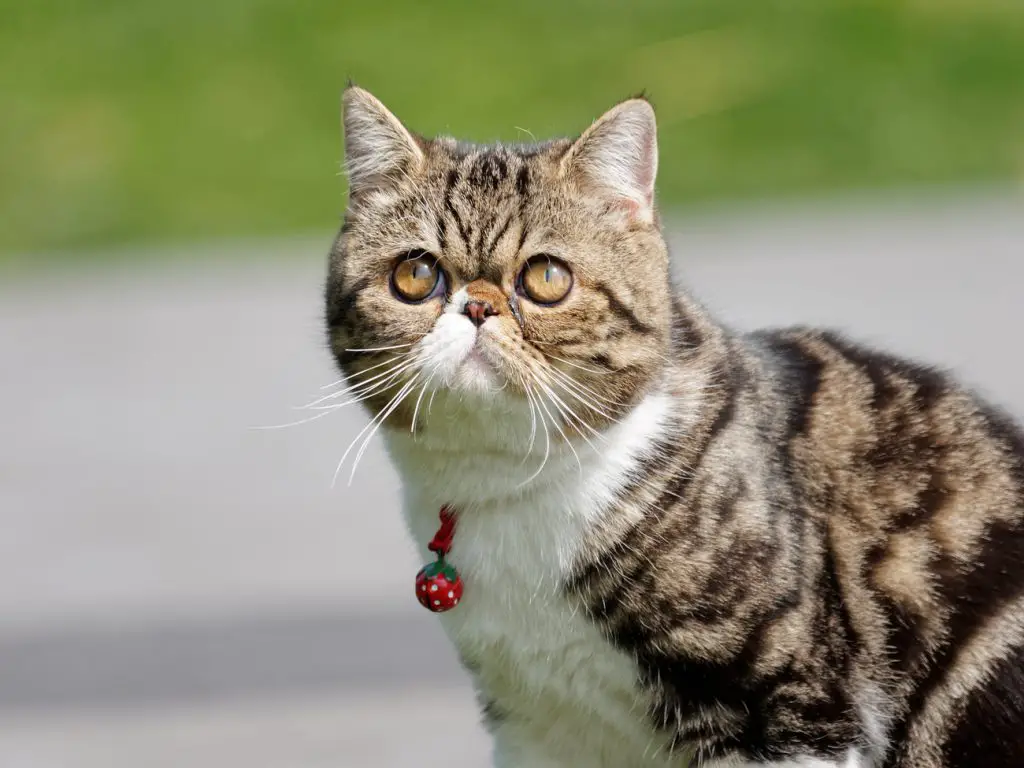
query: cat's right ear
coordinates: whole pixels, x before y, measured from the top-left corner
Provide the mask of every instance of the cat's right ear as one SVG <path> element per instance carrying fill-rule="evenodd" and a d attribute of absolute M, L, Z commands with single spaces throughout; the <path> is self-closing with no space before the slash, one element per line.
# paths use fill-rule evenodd
<path fill-rule="evenodd" d="M 561 161 L 563 173 L 577 179 L 582 187 L 617 204 L 632 217 L 647 223 L 654 220 L 654 198 L 658 161 L 657 129 L 654 111 L 647 99 L 638 97 L 622 102 L 599 118 L 571 147 Z"/>
<path fill-rule="evenodd" d="M 424 163 L 424 152 L 415 136 L 375 97 L 366 90 L 350 85 L 343 93 L 343 124 L 345 139 L 345 167 L 351 195 L 394 183 L 397 176 L 415 171 Z"/>

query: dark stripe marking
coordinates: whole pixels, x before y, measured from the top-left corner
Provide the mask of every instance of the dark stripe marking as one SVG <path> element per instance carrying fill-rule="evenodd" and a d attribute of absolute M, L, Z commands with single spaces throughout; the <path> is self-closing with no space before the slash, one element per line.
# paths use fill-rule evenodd
<path fill-rule="evenodd" d="M 451 169 L 448 174 L 447 183 L 444 199 L 444 205 L 445 209 L 453 218 L 459 233 L 468 251 L 470 247 L 469 233 L 453 203 L 452 199 L 454 187 L 458 182 L 459 177 L 457 169 Z"/>
<path fill-rule="evenodd" d="M 366 277 L 361 277 L 348 286 L 343 288 L 340 283 L 333 283 L 328 287 L 329 294 L 327 319 L 328 325 L 332 329 L 341 326 L 348 320 L 351 313 L 355 311 L 359 294 L 369 286 L 371 280 Z"/>
<path fill-rule="evenodd" d="M 771 333 L 757 334 L 765 345 L 774 353 L 778 368 L 784 379 L 781 388 L 787 396 L 788 411 L 785 417 L 785 432 L 783 439 L 787 445 L 794 439 L 806 433 L 813 411 L 815 398 L 821 385 L 821 374 L 824 368 L 824 363 L 800 344 L 796 339 Z"/>
<path fill-rule="evenodd" d="M 517 173 L 516 177 L 515 186 L 517 194 L 525 198 L 528 194 L 531 182 L 529 168 L 524 164 Z"/>
<path fill-rule="evenodd" d="M 1024 739 L 1021 734 L 1024 721 L 1024 649 L 1017 649 L 994 666 L 983 684 L 971 692 L 959 720 L 954 725 L 944 751 L 948 765 L 958 768 L 1019 768 L 1024 765 Z"/>
<path fill-rule="evenodd" d="M 507 231 L 514 216 L 510 213 L 496 233 L 491 239 L 489 244 L 484 251 L 482 255 L 484 259 L 489 259 L 493 258 L 494 252 L 498 244 Z"/>
<path fill-rule="evenodd" d="M 910 730 L 935 692 L 943 686 L 957 659 L 958 652 L 975 635 L 981 631 L 1011 603 L 1019 599 L 1024 592 L 1021 565 L 1024 561 L 1024 530 L 1020 527 L 997 521 L 988 528 L 982 553 L 975 559 L 973 570 L 964 573 L 960 564 L 943 558 L 932 568 L 939 576 L 940 599 L 955 608 L 947 623 L 949 634 L 943 647 L 932 659 L 930 670 L 909 699 L 907 715 L 893 734 L 893 744 L 904 744 Z"/>
<path fill-rule="evenodd" d="M 626 319 L 632 331 L 639 334 L 649 335 L 655 332 L 654 328 L 640 320 L 631 308 L 627 307 L 612 291 L 612 290 L 602 283 L 597 283 L 593 288 L 605 297 L 609 307 L 613 313 Z"/>

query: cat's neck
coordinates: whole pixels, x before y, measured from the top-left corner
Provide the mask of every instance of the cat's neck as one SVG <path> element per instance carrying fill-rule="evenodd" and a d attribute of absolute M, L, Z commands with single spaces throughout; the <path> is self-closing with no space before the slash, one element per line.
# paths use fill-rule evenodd
<path fill-rule="evenodd" d="M 640 461 L 661 449 L 664 439 L 683 438 L 691 414 L 698 413 L 703 386 L 694 380 L 683 392 L 670 386 L 673 377 L 665 376 L 653 384 L 629 411 L 598 434 L 584 436 L 565 427 L 555 428 L 550 419 L 532 412 L 528 404 L 507 397 L 484 402 L 449 395 L 435 403 L 426 427 L 418 431 L 392 430 L 386 436 L 386 444 L 406 486 L 413 486 L 418 496 L 468 509 L 523 502 L 533 496 L 566 493 L 570 487 L 594 491 L 595 502 L 629 483 Z"/>

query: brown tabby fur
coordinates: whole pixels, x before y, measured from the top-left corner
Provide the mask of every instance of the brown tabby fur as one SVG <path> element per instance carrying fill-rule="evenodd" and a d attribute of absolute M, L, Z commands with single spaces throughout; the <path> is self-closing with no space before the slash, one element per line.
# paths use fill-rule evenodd
<path fill-rule="evenodd" d="M 386 282 L 395 258 L 417 247 L 437 256 L 453 283 L 495 306 L 507 346 L 503 371 L 513 387 L 525 387 L 532 366 L 556 368 L 600 399 L 603 409 L 580 410 L 581 425 L 566 424 L 567 434 L 602 429 L 659 383 L 698 409 L 675 413 L 677 428 L 617 503 L 620 511 L 589 543 L 566 592 L 580 596 L 608 639 L 636 659 L 638 677 L 653 694 L 652 724 L 699 758 L 732 754 L 764 762 L 805 754 L 840 760 L 848 747 L 858 744 L 876 765 L 891 768 L 1024 767 L 1024 439 L 1014 423 L 941 372 L 861 347 L 832 332 L 800 328 L 739 335 L 720 324 L 670 281 L 668 252 L 657 225 L 588 190 L 585 170 L 566 170 L 587 147 L 588 134 L 579 140 L 524 146 L 480 146 L 414 137 L 420 152 L 396 160 L 394 172 L 354 186 L 346 221 L 332 255 L 326 294 L 331 344 L 343 371 L 354 376 L 382 358 L 344 350 L 419 340 L 439 314 L 439 304 L 397 306 Z M 551 253 L 573 265 L 575 300 L 542 309 L 516 299 L 515 276 L 527 257 Z M 409 427 L 412 403 L 397 409 L 388 422 Z M 368 402 L 375 413 L 391 399 L 392 389 Z M 348 100 L 373 99 L 354 88 Z"/>

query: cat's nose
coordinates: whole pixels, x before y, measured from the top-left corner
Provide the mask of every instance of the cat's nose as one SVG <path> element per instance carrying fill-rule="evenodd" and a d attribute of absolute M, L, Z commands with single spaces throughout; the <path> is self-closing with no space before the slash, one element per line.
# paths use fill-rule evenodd
<path fill-rule="evenodd" d="M 469 300 L 466 304 L 462 312 L 478 327 L 482 325 L 488 317 L 498 314 L 489 302 L 477 300 Z"/>

